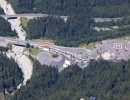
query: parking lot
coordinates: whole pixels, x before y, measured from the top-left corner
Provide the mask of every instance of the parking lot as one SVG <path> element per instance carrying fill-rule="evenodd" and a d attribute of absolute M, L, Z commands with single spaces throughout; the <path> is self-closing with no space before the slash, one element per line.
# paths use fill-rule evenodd
<path fill-rule="evenodd" d="M 116 61 L 122 59 L 129 59 L 130 57 L 130 43 L 128 41 L 116 40 L 106 40 L 108 41 L 104 41 L 98 45 L 97 45 L 90 50 L 83 48 L 72 48 L 62 47 L 56 48 L 58 47 L 52 47 L 54 48 L 51 47 L 50 51 L 52 52 L 56 52 L 59 56 L 60 60 L 52 58 L 52 55 L 48 52 L 41 53 L 37 55 L 37 58 L 41 64 L 51 65 L 52 66 L 56 66 L 59 70 L 60 71 L 64 69 L 64 64 L 66 60 L 70 62 L 72 64 L 76 64 L 80 67 L 82 68 L 87 67 L 87 66 L 89 63 L 91 59 L 96 59 L 96 60 L 100 58 L 103 58 L 105 60 L 109 60 Z"/>
<path fill-rule="evenodd" d="M 130 43 L 126 41 L 118 40 L 111 40 L 107 41 L 104 41 L 99 45 L 93 48 L 93 52 L 92 53 L 91 58 L 94 58 L 92 59 L 97 58 L 98 59 L 100 57 L 104 58 L 106 60 L 115 60 L 126 59 L 130 57 Z"/>

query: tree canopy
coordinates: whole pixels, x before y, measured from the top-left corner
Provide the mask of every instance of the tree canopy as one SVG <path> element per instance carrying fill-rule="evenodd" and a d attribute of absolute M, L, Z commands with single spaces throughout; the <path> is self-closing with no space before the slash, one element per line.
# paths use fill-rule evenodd
<path fill-rule="evenodd" d="M 129 18 L 124 18 L 123 20 L 115 22 L 114 21 L 101 23 L 97 23 L 92 19 L 88 16 L 85 17 L 79 16 L 70 17 L 66 23 L 61 19 L 59 18 L 55 18 L 52 16 L 48 16 L 50 17 L 34 19 L 29 21 L 27 28 L 25 28 L 25 29 L 27 33 L 27 38 L 30 39 L 41 39 L 46 38 L 54 40 L 57 45 L 68 46 L 78 46 L 81 44 L 89 44 L 89 43 L 103 40 L 108 39 L 118 38 L 126 36 L 129 36 L 130 27 L 130 23 Z M 94 30 L 94 27 L 107 27 L 111 29 L 114 26 L 119 26 L 119 29 L 113 29 L 110 31 L 99 31 L 99 32 Z"/>
<path fill-rule="evenodd" d="M 4 12 L 2 8 L 0 6 L 0 14 L 4 14 Z"/>
<path fill-rule="evenodd" d="M 10 58 L 10 59 L 6 57 L 6 54 L 2 53 L 0 53 L 0 92 L 1 90 L 4 91 L 5 89 L 10 93 L 17 89 L 17 87 L 21 82 L 22 84 L 23 78 L 23 74 L 20 68 L 19 68 L 17 63 L 15 62 L 13 58 Z"/>
<path fill-rule="evenodd" d="M 118 17 L 130 15 L 130 1 L 128 0 L 79 0 L 81 1 L 77 0 L 6 0 L 8 1 L 12 4 L 15 9 L 16 12 L 19 13 L 30 13 L 34 12 L 39 13 L 56 14 L 61 15 L 72 15 L 77 14 L 82 15 L 82 14 L 86 15 L 90 14 L 94 17 Z"/>
<path fill-rule="evenodd" d="M 14 31 L 12 31 L 11 26 L 11 24 L 4 19 L 5 18 L 0 17 L 0 36 L 16 36 L 18 34 Z"/>
<path fill-rule="evenodd" d="M 130 25 L 128 24 L 122 27 L 121 26 L 119 30 L 115 29 L 112 29 L 112 31 L 102 31 L 98 32 L 94 30 L 94 27 L 98 27 L 102 24 L 98 23 L 95 23 L 93 19 L 93 18 L 98 17 L 106 18 L 111 17 L 109 18 L 118 17 L 128 17 L 130 14 L 130 1 L 128 0 L 78 0 L 8 0 L 13 6 L 16 13 L 38 13 L 51 14 L 51 17 L 34 19 L 29 22 L 27 28 L 25 28 L 27 32 L 27 38 L 30 39 L 40 39 L 44 38 L 53 39 L 54 41 L 57 45 L 68 46 L 78 46 L 84 44 L 88 44 L 92 42 L 101 41 L 101 40 L 117 38 L 124 37 L 129 35 L 130 27 Z M 54 14 L 59 16 L 64 15 L 69 16 L 69 18 L 66 23 L 61 19 L 59 18 L 52 18 Z M 106 28 L 112 28 L 115 24 L 112 22 L 108 23 L 112 25 L 113 26 L 109 26 Z M 106 22 L 101 25 L 105 27 L 107 23 Z M 124 25 L 124 23 L 128 22 L 128 18 L 127 21 L 123 23 L 123 22 L 120 23 Z"/>
<path fill-rule="evenodd" d="M 31 79 L 27 84 L 27 86 L 26 86 L 21 89 L 14 95 L 12 99 L 15 100 L 41 100 L 45 98 L 48 100 L 78 100 L 81 98 L 87 99 L 90 97 L 95 97 L 99 100 L 126 100 L 130 98 L 129 91 L 130 93 L 130 85 L 129 87 L 130 78 L 129 80 L 130 74 L 130 66 L 129 68 L 130 61 L 124 61 L 124 60 L 117 62 L 112 62 L 101 60 L 97 60 L 99 61 L 92 61 L 89 66 L 84 69 L 79 68 L 77 65 L 70 66 L 64 70 L 60 73 L 58 73 L 58 70 L 54 68 L 43 65 L 44 66 L 41 65 L 37 62 L 35 62 L 34 67 L 34 73 Z"/>

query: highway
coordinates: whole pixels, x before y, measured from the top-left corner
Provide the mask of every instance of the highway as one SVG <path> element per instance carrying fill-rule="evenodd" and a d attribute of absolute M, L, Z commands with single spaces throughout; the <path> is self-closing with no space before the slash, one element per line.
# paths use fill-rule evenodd
<path fill-rule="evenodd" d="M 96 60 L 100 57 L 106 60 L 117 60 L 130 58 L 130 43 L 126 41 L 113 40 L 103 41 L 102 42 L 102 43 L 92 48 L 92 50 L 90 50 L 83 48 L 82 48 L 64 47 L 60 46 L 44 44 L 33 42 L 25 41 L 17 39 L 8 38 L 4 37 L 0 37 L 0 41 L 3 42 L 11 43 L 15 45 L 21 46 L 25 46 L 28 43 L 33 46 L 35 47 L 33 48 L 38 48 L 42 50 L 47 47 L 50 53 L 54 52 L 55 53 L 59 55 L 60 59 L 58 62 L 58 60 L 54 60 L 50 55 L 51 54 L 45 53 L 40 53 L 38 57 L 38 60 L 42 63 L 46 63 L 53 66 L 53 65 L 57 66 L 60 71 L 63 67 L 62 65 L 64 64 L 65 60 L 69 61 L 72 64 L 76 64 L 81 68 L 87 67 L 87 66 L 92 59 L 96 59 Z M 124 47 L 129 49 L 126 51 L 124 48 Z"/>
<path fill-rule="evenodd" d="M 44 44 L 40 43 L 25 41 L 17 39 L 15 39 L 4 37 L 0 37 L 0 41 L 8 43 L 11 43 L 18 46 L 25 46 L 28 42 L 32 47 L 33 45 L 35 49 L 36 48 L 42 49 L 46 46 L 50 47 L 49 48 L 49 51 L 52 52 L 54 52 L 63 57 L 65 59 L 61 59 L 62 61 L 62 62 L 66 60 L 66 59 L 72 63 L 70 64 L 78 64 L 81 68 L 86 67 L 87 67 L 88 63 L 87 59 L 89 55 L 90 56 L 91 55 L 91 51 L 88 50 L 84 48 L 80 48 L 66 47 L 59 46 L 53 45 Z M 58 64 L 57 65 L 58 67 L 61 66 L 61 62 Z M 53 64 L 55 63 L 53 62 L 52 62 Z M 48 57 L 50 58 L 49 55 Z M 49 65 L 51 65 L 50 63 Z"/>
<path fill-rule="evenodd" d="M 13 18 L 17 17 L 15 18 L 20 17 L 24 17 L 32 19 L 33 18 L 38 18 L 43 17 L 54 16 L 56 18 L 60 17 L 62 19 L 66 22 L 68 20 L 69 16 L 64 16 L 52 15 L 48 14 L 34 13 L 29 13 L 31 14 L 27 13 L 29 14 L 13 14 L 15 15 L 9 14 L 11 15 L 0 14 L 0 16 L 8 19 L 8 18 L 12 18 L 15 17 Z M 123 19 L 119 17 L 117 18 L 94 18 L 95 22 L 102 22 L 100 23 L 105 22 L 116 21 L 121 20 Z"/>
<path fill-rule="evenodd" d="M 21 17 L 32 18 L 30 19 L 35 18 L 46 17 L 50 16 L 54 16 L 56 18 L 60 17 L 62 19 L 66 22 L 69 16 L 60 16 L 56 15 L 44 14 L 40 14 L 36 13 L 38 14 L 31 13 L 29 14 L 15 14 L 13 15 L 9 14 L 11 15 L 0 14 L 0 16 L 8 19 L 8 18 L 12 18 L 15 17 L 13 18 L 17 17 Z"/>

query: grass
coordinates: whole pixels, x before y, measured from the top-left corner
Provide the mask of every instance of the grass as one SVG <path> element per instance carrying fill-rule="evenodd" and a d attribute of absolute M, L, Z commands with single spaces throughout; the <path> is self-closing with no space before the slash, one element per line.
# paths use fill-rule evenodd
<path fill-rule="evenodd" d="M 5 37 L 15 39 L 19 37 L 15 36 L 7 36 Z"/>
<path fill-rule="evenodd" d="M 126 28 L 130 27 L 130 25 L 128 24 L 123 26 L 122 27 L 122 28 Z"/>
<path fill-rule="evenodd" d="M 32 55 L 36 55 L 41 52 L 44 52 L 44 50 L 42 50 L 35 48 L 25 48 L 23 52 L 25 52 L 23 53 L 27 52 Z"/>
<path fill-rule="evenodd" d="M 54 45 L 54 41 L 49 39 L 33 39 L 28 41 L 32 42 L 36 42 L 45 44 Z"/>
<path fill-rule="evenodd" d="M 95 46 L 101 43 L 102 42 L 94 42 L 92 43 L 87 44 L 89 45 L 85 44 L 80 44 L 79 47 L 83 48 L 90 49 Z M 130 36 L 123 36 L 125 37 L 115 38 L 115 39 L 119 40 L 123 40 L 130 41 Z M 114 40 L 112 39 L 106 39 L 106 41 L 109 40 Z M 104 41 L 104 40 L 103 39 L 103 41 Z"/>
<path fill-rule="evenodd" d="M 21 17 L 20 20 L 21 20 L 22 26 L 24 26 L 26 29 L 30 20 L 24 17 Z"/>
<path fill-rule="evenodd" d="M 35 55 L 36 55 L 41 52 L 42 52 L 44 51 L 36 48 L 31 48 L 30 53 L 30 54 Z"/>
<path fill-rule="evenodd" d="M 21 53 L 24 55 L 29 55 L 29 48 L 24 48 L 23 52 Z"/>
<path fill-rule="evenodd" d="M 115 38 L 118 40 L 123 40 L 130 41 L 130 36 L 125 36 L 127 37 Z"/>
<path fill-rule="evenodd" d="M 85 44 L 81 44 L 79 47 L 85 48 L 84 47 L 87 49 L 90 49 L 95 46 L 101 43 L 99 42 L 94 42 L 92 43 L 87 44 L 89 45 Z"/>
<path fill-rule="evenodd" d="M 43 52 L 48 52 L 46 51 L 35 48 L 25 48 L 23 52 L 25 52 L 23 53 L 27 52 L 31 55 L 32 55 L 36 56 L 38 53 Z M 50 52 L 50 54 L 51 54 L 53 58 L 58 58 L 58 55 L 55 53 L 54 52 Z"/>
<path fill-rule="evenodd" d="M 54 53 L 51 53 L 53 58 L 58 58 L 58 55 Z"/>

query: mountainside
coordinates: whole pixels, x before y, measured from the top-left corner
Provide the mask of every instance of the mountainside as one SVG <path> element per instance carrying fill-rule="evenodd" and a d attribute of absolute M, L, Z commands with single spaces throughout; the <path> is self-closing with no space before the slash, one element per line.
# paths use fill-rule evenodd
<path fill-rule="evenodd" d="M 130 79 L 130 66 L 129 68 L 130 61 L 123 61 L 123 60 L 119 62 L 111 62 L 100 60 L 98 61 L 92 61 L 89 66 L 84 69 L 80 69 L 78 66 L 74 65 L 67 68 L 60 73 L 58 73 L 58 70 L 54 68 L 45 66 L 41 66 L 38 62 L 35 62 L 34 67 L 34 73 L 31 79 L 26 86 L 19 90 L 12 98 L 12 100 L 46 100 L 79 100 L 84 97 L 84 100 L 88 100 L 89 97 L 94 97 L 98 98 L 95 100 L 129 100 L 130 96 L 129 94 L 130 90 L 130 85 L 129 87 Z"/>
<path fill-rule="evenodd" d="M 0 91 L 4 92 L 5 90 L 5 89 L 10 93 L 12 93 L 15 89 L 16 91 L 17 87 L 22 81 L 23 80 L 22 73 L 21 69 L 17 66 L 19 65 L 13 60 L 15 59 L 10 58 L 12 59 L 7 58 L 6 54 L 2 53 L 0 53 Z"/>
<path fill-rule="evenodd" d="M 129 25 L 130 5 L 129 0 L 100 0 L 49 0 L 8 0 L 13 6 L 15 11 L 18 13 L 39 13 L 55 15 L 64 15 L 69 16 L 67 22 L 62 21 L 62 19 L 58 18 L 53 18 L 53 17 L 34 19 L 27 22 L 27 24 L 25 19 L 22 23 L 26 23 L 25 29 L 27 33 L 27 38 L 30 39 L 41 39 L 45 38 L 54 40 L 55 44 L 65 46 L 80 46 L 88 44 L 92 42 L 95 42 L 103 40 L 117 38 L 129 36 L 129 31 L 130 25 Z M 101 18 L 107 17 L 111 18 L 116 17 L 122 17 L 124 21 L 120 20 L 116 21 L 112 20 L 109 22 L 102 22 L 96 23 L 94 19 L 92 19 L 96 17 L 103 17 Z M 120 28 L 112 28 L 115 27 L 115 26 Z"/>
<path fill-rule="evenodd" d="M 129 41 L 122 42 L 118 41 L 107 42 L 101 40 L 116 39 L 125 39 L 129 39 L 130 33 L 130 0 L 7 0 L 12 6 L 17 14 L 21 14 L 30 13 L 38 13 L 49 14 L 49 16 L 41 18 L 35 18 L 31 19 L 23 17 L 17 19 L 9 18 L 8 17 L 7 22 L 4 18 L 0 17 L 0 36 L 16 36 L 17 33 L 11 29 L 11 25 L 13 25 L 13 28 L 19 33 L 19 38 L 13 40 L 9 38 L 1 39 L 1 44 L 3 40 L 11 42 L 8 46 L 8 48 L 4 47 L 0 47 L 0 95 L 5 96 L 7 100 L 79 100 L 83 97 L 83 100 L 92 100 L 88 98 L 96 98 L 96 100 L 130 100 L 130 60 L 126 60 L 126 59 L 130 57 Z M 7 58 L 5 54 L 1 52 L 8 51 L 8 53 L 14 54 L 13 56 L 17 62 L 17 64 L 13 58 Z M 54 45 L 49 45 L 40 40 L 48 40 L 54 41 Z M 67 22 L 60 17 L 61 15 L 68 16 Z M 36 59 L 44 61 L 42 66 Z M 62 67 L 61 68 L 65 69 L 59 72 L 58 68 Z M 20 86 L 18 90 L 16 86 L 23 82 Z M 103 60 L 103 58 L 109 60 L 115 60 L 113 61 L 109 61 Z M 3 14 L 3 10 L 0 8 L 0 13 Z M 38 59 L 37 54 L 41 54 Z M 15 42 L 16 45 L 11 45 Z M 76 48 L 69 48 L 71 47 L 78 47 Z M 2 7 L 7 10 L 8 8 Z M 7 14 L 10 14 L 10 10 Z M 34 44 L 34 40 L 37 40 Z M 119 60 L 124 58 L 125 60 Z M 15 95 L 11 95 L 12 92 Z M 15 14 L 14 12 L 11 14 Z M 12 50 L 8 50 L 12 48 Z M 86 47 L 91 46 L 88 48 Z M 53 66 L 46 66 L 51 65 Z"/>
<path fill-rule="evenodd" d="M 2 8 L 0 8 L 0 14 L 4 14 L 4 12 Z"/>
<path fill-rule="evenodd" d="M 129 18 L 124 19 L 120 21 L 114 22 L 114 21 L 99 23 L 101 22 L 96 23 L 93 19 L 85 17 L 79 16 L 75 17 L 70 17 L 66 23 L 61 19 L 59 18 L 55 18 L 51 17 L 34 19 L 29 21 L 26 28 L 27 36 L 28 39 L 42 39 L 46 38 L 51 39 L 55 41 L 55 44 L 65 46 L 79 46 L 85 44 L 89 44 L 89 43 L 103 40 L 108 39 L 118 38 L 122 37 L 129 36 L 130 28 L 130 22 Z M 105 27 L 109 29 L 110 30 L 102 31 L 102 27 L 104 28 Z M 93 28 L 97 28 L 95 27 L 99 27 L 100 30 L 101 28 L 101 31 L 97 31 Z M 115 25 L 117 28 L 114 29 Z"/>
<path fill-rule="evenodd" d="M 77 0 L 6 0 L 13 4 L 12 5 L 17 13 L 30 13 L 34 12 L 39 13 L 59 14 L 60 15 L 72 15 L 77 14 L 82 15 L 87 15 L 89 14 L 93 16 L 94 17 L 120 17 L 128 15 L 130 15 L 130 1 L 128 0 L 79 0 L 81 1 Z"/>
<path fill-rule="evenodd" d="M 4 19 L 5 18 L 0 17 L 0 36 L 17 36 L 17 33 L 14 31 L 12 31 L 11 26 L 11 24 Z"/>

